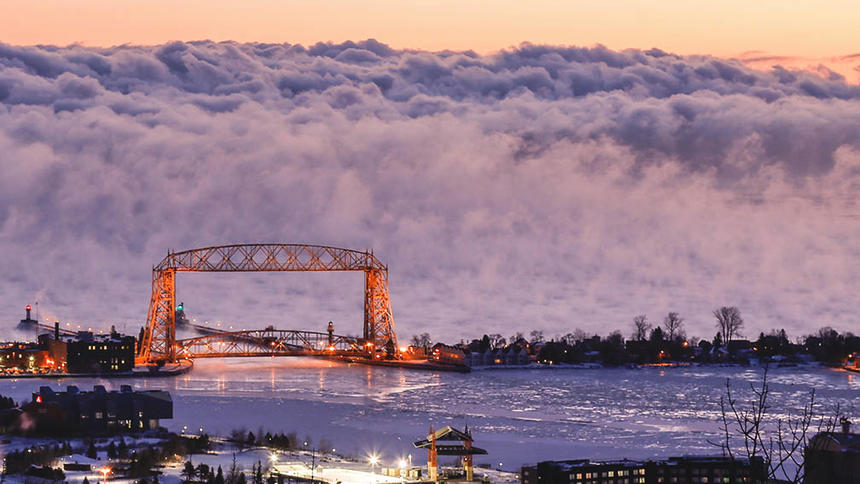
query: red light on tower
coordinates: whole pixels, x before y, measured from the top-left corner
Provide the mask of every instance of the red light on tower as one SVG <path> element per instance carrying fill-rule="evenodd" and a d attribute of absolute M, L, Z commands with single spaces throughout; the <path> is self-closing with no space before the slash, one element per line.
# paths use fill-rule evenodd
<path fill-rule="evenodd" d="M 32 310 L 31 309 L 31 306 L 29 305 L 27 305 L 25 309 L 28 311 Z"/>

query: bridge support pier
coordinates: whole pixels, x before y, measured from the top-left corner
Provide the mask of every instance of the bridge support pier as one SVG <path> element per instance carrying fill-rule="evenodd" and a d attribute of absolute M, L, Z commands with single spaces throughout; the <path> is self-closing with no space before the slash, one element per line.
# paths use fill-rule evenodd
<path fill-rule="evenodd" d="M 175 289 L 176 269 L 165 269 L 163 270 L 153 270 L 152 293 L 148 317 L 138 359 L 138 364 L 150 364 L 154 362 L 175 361 Z"/>

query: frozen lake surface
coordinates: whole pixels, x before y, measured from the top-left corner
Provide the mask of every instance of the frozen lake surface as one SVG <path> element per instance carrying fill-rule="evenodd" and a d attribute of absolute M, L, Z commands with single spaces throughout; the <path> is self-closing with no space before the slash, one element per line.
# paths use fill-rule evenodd
<path fill-rule="evenodd" d="M 175 418 L 162 423 L 176 432 L 186 426 L 194 434 L 202 427 L 206 432 L 227 436 L 232 429 L 296 432 L 301 439 L 310 438 L 314 445 L 328 444 L 338 448 L 336 452 L 360 458 L 375 451 L 390 463 L 411 453 L 416 463 L 424 462 L 427 455 L 412 448 L 411 442 L 425 436 L 430 426 L 470 426 L 477 446 L 487 449 L 490 455 L 477 457 L 476 462 L 509 469 L 537 460 L 585 458 L 661 458 L 684 454 L 715 454 L 720 452 L 706 441 L 718 439 L 719 400 L 727 377 L 741 396 L 748 394 L 749 384 L 760 382 L 761 367 L 707 367 L 585 370 L 551 369 L 485 370 L 467 374 L 426 372 L 342 364 L 320 360 L 292 358 L 255 358 L 228 360 L 198 360 L 192 373 L 174 378 L 101 380 L 92 378 L 0 380 L 0 394 L 28 401 L 41 384 L 60 389 L 72 383 L 87 391 L 95 384 L 103 384 L 109 389 L 118 389 L 120 384 L 131 384 L 137 389 L 165 389 L 173 394 Z M 784 416 L 801 408 L 814 387 L 822 409 L 841 404 L 856 421 L 860 414 L 855 402 L 860 402 L 860 375 L 820 367 L 772 369 L 770 373 L 772 414 Z"/>

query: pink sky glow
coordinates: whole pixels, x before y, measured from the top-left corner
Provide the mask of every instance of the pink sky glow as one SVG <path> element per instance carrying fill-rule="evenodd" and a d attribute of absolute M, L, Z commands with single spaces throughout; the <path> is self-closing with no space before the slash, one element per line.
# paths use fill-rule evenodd
<path fill-rule="evenodd" d="M 702 54 L 733 58 L 755 50 L 755 57 L 780 58 L 772 62 L 813 69 L 822 64 L 845 76 L 850 82 L 858 82 L 860 61 L 850 57 L 860 51 L 857 27 L 860 23 L 860 4 L 854 1 L 833 0 L 757 1 L 692 2 L 684 0 L 607 0 L 460 1 L 332 0 L 327 2 L 258 0 L 190 0 L 179 2 L 164 0 L 83 0 L 71 2 L 64 0 L 5 0 L 0 7 L 0 42 L 22 45 L 78 43 L 104 47 L 123 44 L 153 45 L 173 41 L 201 40 L 308 44 L 375 38 L 397 48 L 429 50 L 473 50 L 479 53 L 489 53 L 528 42 L 539 44 L 592 46 L 599 43 L 613 49 L 656 48 L 683 55 Z M 770 68 L 771 60 L 750 62 L 756 68 Z"/>

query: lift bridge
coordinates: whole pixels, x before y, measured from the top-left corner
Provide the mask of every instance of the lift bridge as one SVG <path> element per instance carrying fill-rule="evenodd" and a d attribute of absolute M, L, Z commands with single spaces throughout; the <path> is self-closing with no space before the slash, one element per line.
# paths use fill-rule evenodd
<path fill-rule="evenodd" d="M 180 358 L 203 358 L 245 356 L 295 356 L 318 355 L 354 355 L 365 351 L 365 346 L 358 338 L 319 332 L 294 330 L 279 330 L 270 326 L 262 330 L 252 330 L 217 332 L 193 338 L 177 340 L 176 356 Z"/>
<path fill-rule="evenodd" d="M 393 354 L 398 347 L 388 290 L 388 269 L 369 251 L 361 251 L 325 246 L 293 244 L 242 244 L 211 247 L 170 253 L 153 269 L 152 292 L 146 325 L 143 329 L 136 361 L 136 365 L 157 365 L 185 359 L 216 357 L 288 356 L 309 355 L 372 355 L 381 350 Z M 203 336 L 180 340 L 176 340 L 176 272 L 304 272 L 361 271 L 365 273 L 364 296 L 364 325 L 362 338 L 334 334 L 331 324 L 327 333 L 296 330 L 282 330 L 271 327 L 259 330 L 241 331 L 219 331 L 209 328 L 212 332 Z"/>

